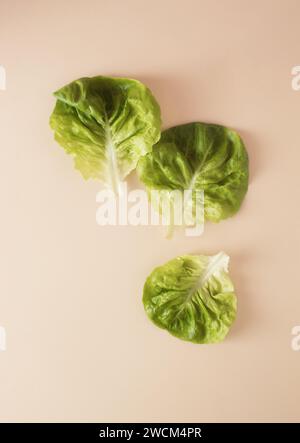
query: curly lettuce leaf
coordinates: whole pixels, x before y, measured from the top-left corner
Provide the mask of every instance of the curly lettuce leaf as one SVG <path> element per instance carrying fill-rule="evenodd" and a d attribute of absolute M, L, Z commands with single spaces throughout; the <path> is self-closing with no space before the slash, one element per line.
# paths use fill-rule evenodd
<path fill-rule="evenodd" d="M 248 156 L 243 142 L 238 134 L 233 130 L 220 125 L 201 123 L 195 122 L 174 127 L 162 132 L 160 141 L 154 146 L 152 151 L 140 160 L 137 169 L 140 179 L 147 187 L 148 193 L 152 190 L 167 191 L 178 190 L 182 191 L 187 190 L 197 195 L 196 191 L 204 191 L 204 219 L 216 222 L 234 215 L 240 207 L 248 188 Z"/>
<path fill-rule="evenodd" d="M 159 139 L 161 122 L 159 106 L 148 88 L 137 80 L 99 76 L 92 78 L 82 78 L 67 85 L 54 93 L 57 99 L 55 107 L 50 119 L 50 125 L 55 133 L 55 139 L 66 151 L 74 157 L 75 166 L 86 179 L 91 178 L 98 179 L 118 193 L 120 182 L 135 168 L 140 157 L 146 154 Z"/>
<path fill-rule="evenodd" d="M 153 323 L 178 338 L 195 343 L 216 343 L 222 341 L 228 332 L 236 316 L 237 304 L 233 285 L 228 274 L 228 268 L 229 258 L 223 251 L 214 256 L 194 255 L 187 255 L 178 257 L 155 269 L 146 280 L 143 293 L 143 302 L 146 313 Z"/>

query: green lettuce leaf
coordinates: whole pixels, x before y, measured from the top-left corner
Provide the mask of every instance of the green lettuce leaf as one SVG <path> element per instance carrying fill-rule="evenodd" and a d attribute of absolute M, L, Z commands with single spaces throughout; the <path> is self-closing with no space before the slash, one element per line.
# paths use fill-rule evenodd
<path fill-rule="evenodd" d="M 66 151 L 74 157 L 75 166 L 82 174 L 84 178 L 96 178 L 118 193 L 120 182 L 135 168 L 140 157 L 146 154 L 159 139 L 161 122 L 159 106 L 148 88 L 138 81 L 124 78 L 114 78 L 100 76 L 92 78 L 82 78 L 71 83 L 54 93 L 57 99 L 56 105 L 50 119 L 50 125 L 55 133 L 55 139 Z"/>
<path fill-rule="evenodd" d="M 228 268 L 229 258 L 223 251 L 214 256 L 194 255 L 180 256 L 157 268 L 148 277 L 144 286 L 143 297 L 144 308 L 149 318 L 159 327 L 165 329 L 170 333 L 178 338 L 196 343 L 214 343 L 222 341 L 225 337 L 236 316 L 237 303 L 233 285 L 228 274 Z"/>
<path fill-rule="evenodd" d="M 238 211 L 248 188 L 248 156 L 240 136 L 233 130 L 220 125 L 201 123 L 191 123 L 170 128 L 162 133 L 160 141 L 154 146 L 152 151 L 140 160 L 137 169 L 140 179 L 147 187 L 148 193 L 152 190 L 165 191 L 179 190 L 181 191 L 188 190 L 192 193 L 193 199 L 197 199 L 197 195 L 194 191 L 204 191 L 204 219 L 216 222 L 231 216 Z"/>

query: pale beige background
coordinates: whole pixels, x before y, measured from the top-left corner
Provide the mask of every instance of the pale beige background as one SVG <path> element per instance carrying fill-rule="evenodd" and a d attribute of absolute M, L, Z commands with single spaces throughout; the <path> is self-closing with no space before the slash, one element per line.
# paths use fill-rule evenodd
<path fill-rule="evenodd" d="M 300 1 L 123 0 L 47 1 L 2 0 L 0 8 L 0 63 L 7 69 L 7 91 L 0 91 L 1 195 L 1 235 L 0 323 L 7 331 L 7 352 L 0 352 L 0 421 L 300 421 L 300 353 L 291 349 L 291 328 L 300 323 L 299 260 L 299 231 L 300 93 L 291 89 L 291 68 L 300 64 Z M 48 118 L 54 104 L 52 91 L 78 77 L 98 74 L 130 76 L 144 81 L 153 91 L 161 105 L 165 127 L 194 120 L 227 124 L 240 131 L 247 145 L 251 163 L 251 183 L 245 203 L 237 216 L 218 225 L 207 224 L 204 237 L 193 239 L 178 233 L 172 241 L 164 239 L 162 228 L 100 228 L 95 222 L 97 182 L 85 182 L 73 168 L 71 160 L 55 142 L 48 126 Z M 199 346 L 179 341 L 151 324 L 144 314 L 141 298 L 144 280 L 153 267 L 181 253 L 215 253 L 220 249 L 231 255 L 231 271 L 239 301 L 238 319 L 226 341 L 221 345 Z"/>

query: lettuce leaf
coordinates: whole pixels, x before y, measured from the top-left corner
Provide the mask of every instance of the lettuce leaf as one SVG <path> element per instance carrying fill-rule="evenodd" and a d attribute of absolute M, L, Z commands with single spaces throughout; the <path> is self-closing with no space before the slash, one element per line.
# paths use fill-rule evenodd
<path fill-rule="evenodd" d="M 223 251 L 214 256 L 196 255 L 187 255 L 178 257 L 155 269 L 146 280 L 143 293 L 143 304 L 148 317 L 159 327 L 165 329 L 170 333 L 180 339 L 196 343 L 214 343 L 222 341 L 225 337 L 236 316 L 237 303 L 233 285 L 228 274 L 229 257 Z"/>
<path fill-rule="evenodd" d="M 71 83 L 54 93 L 57 99 L 55 107 L 50 119 L 50 125 L 55 133 L 55 139 L 66 151 L 74 157 L 75 166 L 86 179 L 91 178 L 98 179 L 118 193 L 120 182 L 135 168 L 140 157 L 146 154 L 159 139 L 161 122 L 159 106 L 148 88 L 138 81 L 124 78 L 114 78 L 99 76 L 92 78 L 82 78 Z"/>
<path fill-rule="evenodd" d="M 240 207 L 248 188 L 248 156 L 242 140 L 236 132 L 231 129 L 220 125 L 201 123 L 196 122 L 177 126 L 164 131 L 159 142 L 154 146 L 152 151 L 140 160 L 137 169 L 140 179 L 147 188 L 149 194 L 151 190 L 167 191 L 178 190 L 182 191 L 187 190 L 193 192 L 198 190 L 204 191 L 204 216 L 206 220 L 217 222 L 233 215 L 238 211 Z"/>

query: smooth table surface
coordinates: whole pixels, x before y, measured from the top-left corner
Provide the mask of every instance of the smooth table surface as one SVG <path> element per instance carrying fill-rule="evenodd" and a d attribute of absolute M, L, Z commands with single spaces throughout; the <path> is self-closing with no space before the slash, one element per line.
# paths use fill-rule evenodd
<path fill-rule="evenodd" d="M 300 421 L 300 353 L 291 349 L 292 328 L 300 323 L 299 218 L 300 92 L 292 89 L 292 68 L 300 63 L 300 2 L 295 0 L 224 0 L 151 0 L 22 1 L 2 0 L 0 10 L 0 64 L 5 67 L 7 76 L 6 91 L 0 91 L 1 203 L 0 325 L 6 328 L 7 350 L 0 353 L 0 421 L 172 421 Z M 71 159 L 55 142 L 47 121 L 54 105 L 53 91 L 76 78 L 98 74 L 134 77 L 146 83 L 159 101 L 165 128 L 188 121 L 205 121 L 227 125 L 239 131 L 249 151 L 251 173 L 249 191 L 240 212 L 232 218 L 217 224 L 207 223 L 203 237 L 191 238 L 177 232 L 173 240 L 167 240 L 161 227 L 101 227 L 96 224 L 96 195 L 102 186 L 96 182 L 85 182 L 73 167 Z M 223 249 L 231 256 L 230 271 L 238 298 L 238 317 L 226 341 L 216 345 L 195 345 L 178 340 L 151 324 L 144 312 L 141 300 L 144 281 L 153 268 L 180 254 L 191 253 L 213 254 Z M 140 186 L 133 173 L 129 179 L 130 187 Z"/>

